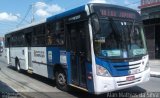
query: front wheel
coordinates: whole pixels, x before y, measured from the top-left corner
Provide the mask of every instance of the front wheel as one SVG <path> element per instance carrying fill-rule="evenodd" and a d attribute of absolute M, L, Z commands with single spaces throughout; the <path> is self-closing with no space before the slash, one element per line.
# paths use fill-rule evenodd
<path fill-rule="evenodd" d="M 63 91 L 68 91 L 68 87 L 67 83 L 66 74 L 62 71 L 57 71 L 56 74 L 56 84 L 57 88 Z"/>

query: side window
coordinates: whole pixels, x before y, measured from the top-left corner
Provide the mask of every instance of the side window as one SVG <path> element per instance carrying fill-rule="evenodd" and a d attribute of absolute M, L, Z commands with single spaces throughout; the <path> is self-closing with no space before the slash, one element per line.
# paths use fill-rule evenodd
<path fill-rule="evenodd" d="M 64 35 L 65 37 L 64 30 L 64 22 L 62 21 L 58 21 L 54 23 L 51 23 L 47 24 L 47 31 L 46 29 L 47 35 L 47 45 L 53 45 L 60 46 L 64 45 L 64 39 L 65 41 L 64 37 L 65 39 Z"/>
<path fill-rule="evenodd" d="M 6 46 L 10 46 L 9 45 L 13 47 L 20 47 L 25 46 L 25 40 L 23 30 L 22 31 L 14 32 L 14 33 L 9 36 L 11 37 L 6 37 L 5 42 L 6 40 L 5 44 L 6 42 Z"/>
<path fill-rule="evenodd" d="M 25 42 L 26 46 L 29 46 L 30 48 L 32 40 L 32 35 L 31 37 L 32 33 L 33 32 L 29 32 L 25 34 Z"/>
<path fill-rule="evenodd" d="M 47 40 L 47 45 L 55 45 L 56 44 L 55 41 L 56 43 L 54 35 L 55 31 L 55 24 L 54 23 L 51 23 L 47 24 L 47 28 L 46 26 L 47 30 L 46 31 L 47 35 L 47 39 L 46 42 Z"/>
<path fill-rule="evenodd" d="M 65 39 L 64 35 L 65 37 L 64 30 L 64 22 L 62 21 L 58 21 L 56 24 L 56 33 L 55 31 L 56 34 L 55 35 L 57 44 L 60 45 L 64 45 L 64 37 Z"/>
<path fill-rule="evenodd" d="M 25 46 L 25 40 L 23 31 L 21 31 L 16 34 L 17 36 L 15 38 L 16 42 L 16 46 Z"/>
<path fill-rule="evenodd" d="M 4 46 L 7 47 L 8 47 L 8 44 L 6 35 L 5 34 L 4 43 L 5 41 Z"/>
<path fill-rule="evenodd" d="M 16 37 L 14 33 L 12 36 L 11 34 L 11 46 L 14 47 L 16 46 Z"/>
<path fill-rule="evenodd" d="M 6 35 L 5 38 L 5 47 L 9 47 L 10 45 L 10 37 Z"/>
<path fill-rule="evenodd" d="M 34 27 L 32 41 L 33 39 L 32 44 L 34 46 L 45 46 L 46 41 L 45 40 L 45 25 L 44 24 L 40 24 L 40 25 Z"/>

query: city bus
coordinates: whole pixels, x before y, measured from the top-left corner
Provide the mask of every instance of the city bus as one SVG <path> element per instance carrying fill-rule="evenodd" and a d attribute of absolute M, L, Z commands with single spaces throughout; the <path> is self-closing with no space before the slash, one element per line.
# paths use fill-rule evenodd
<path fill-rule="evenodd" d="M 116 5 L 97 3 L 90 3 L 71 10 L 60 13 L 61 14 L 54 15 L 38 23 L 33 23 L 24 27 L 22 27 L 7 33 L 5 36 L 5 41 L 6 57 L 8 64 L 15 67 L 18 71 L 25 70 L 31 73 L 37 74 L 50 79 L 55 79 L 57 87 L 61 90 L 67 91 L 69 87 L 73 87 L 95 94 L 100 94 L 130 87 L 149 81 L 150 75 L 149 58 L 146 46 L 145 36 L 143 30 L 140 14 L 136 11 L 132 9 Z"/>

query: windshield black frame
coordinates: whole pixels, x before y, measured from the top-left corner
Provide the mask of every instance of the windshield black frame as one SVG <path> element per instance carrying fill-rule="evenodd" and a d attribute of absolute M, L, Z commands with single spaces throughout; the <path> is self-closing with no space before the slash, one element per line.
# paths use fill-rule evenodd
<path fill-rule="evenodd" d="M 147 55 L 147 51 L 145 39 L 142 26 L 136 21 L 134 20 L 115 19 L 112 18 L 101 18 L 100 21 L 101 33 L 99 34 L 93 34 L 94 44 L 94 48 L 95 54 L 96 56 L 101 58 L 116 59 L 123 59 L 130 58 L 141 57 L 145 55 Z M 107 42 L 108 45 L 110 41 L 111 46 L 114 46 L 112 47 L 111 47 L 104 45 Z M 109 34 L 108 32 L 113 32 Z M 106 36 L 110 36 L 109 38 Z M 119 24 L 119 25 L 116 24 L 120 23 Z M 107 23 L 102 23 L 105 22 Z M 136 34 L 137 32 L 137 36 Z M 104 33 L 105 32 L 107 33 Z"/>

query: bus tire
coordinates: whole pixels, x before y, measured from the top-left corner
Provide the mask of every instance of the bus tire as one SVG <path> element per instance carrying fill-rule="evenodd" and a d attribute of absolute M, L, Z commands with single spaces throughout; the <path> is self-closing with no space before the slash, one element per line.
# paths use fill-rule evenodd
<path fill-rule="evenodd" d="M 60 71 L 57 71 L 55 75 L 56 75 L 56 84 L 57 88 L 63 91 L 68 91 L 68 88 L 66 76 L 65 72 L 58 70 Z"/>

